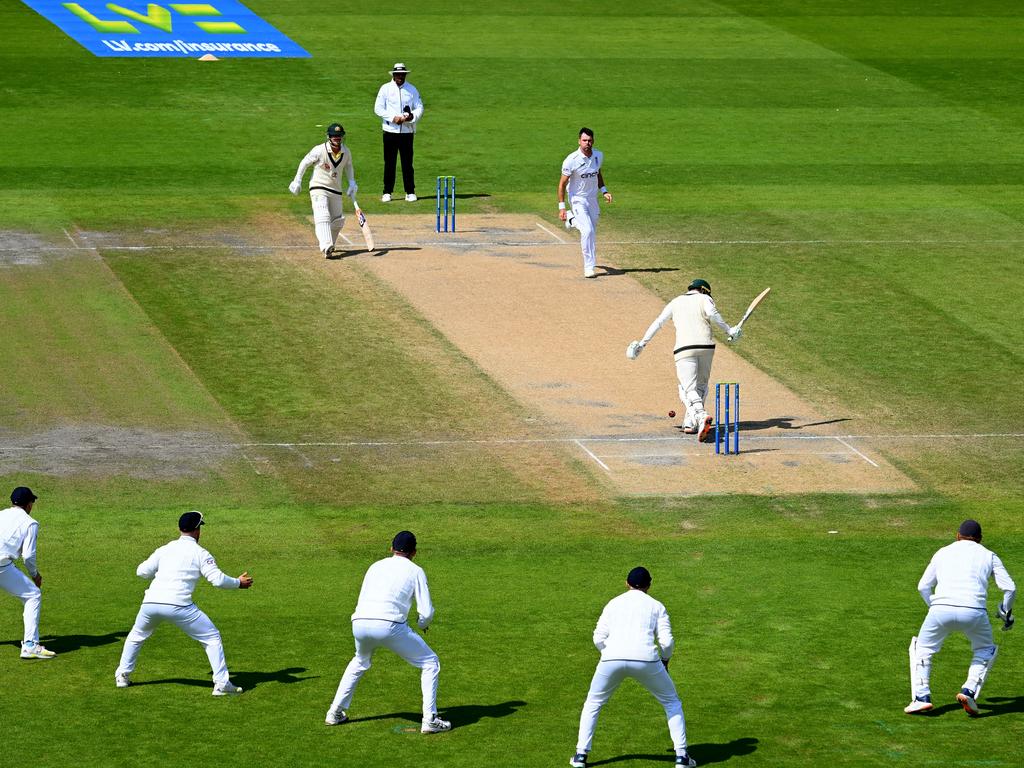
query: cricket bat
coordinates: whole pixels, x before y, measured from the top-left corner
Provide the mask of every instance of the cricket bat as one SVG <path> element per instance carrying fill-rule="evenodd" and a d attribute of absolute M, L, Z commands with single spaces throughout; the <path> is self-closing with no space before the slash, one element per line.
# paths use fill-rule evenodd
<path fill-rule="evenodd" d="M 353 206 L 355 210 L 358 222 L 368 250 L 371 251 L 375 250 L 374 238 L 372 232 L 365 215 L 357 203 L 353 199 Z"/>
<path fill-rule="evenodd" d="M 739 322 L 737 326 L 738 329 L 742 327 L 745 322 L 751 315 L 758 306 L 766 297 L 770 291 L 770 288 L 767 288 L 757 296 L 750 304 Z M 733 340 L 733 336 L 729 336 L 729 341 Z"/>

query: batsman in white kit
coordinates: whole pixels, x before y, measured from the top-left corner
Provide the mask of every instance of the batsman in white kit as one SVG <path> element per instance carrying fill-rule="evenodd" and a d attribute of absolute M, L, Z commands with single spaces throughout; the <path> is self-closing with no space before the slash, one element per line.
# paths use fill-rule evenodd
<path fill-rule="evenodd" d="M 365 574 L 356 608 L 351 618 L 356 653 L 347 666 L 325 719 L 327 725 L 340 725 L 348 720 L 347 711 L 358 683 L 371 666 L 374 652 L 381 647 L 391 650 L 411 665 L 421 670 L 422 713 L 421 733 L 433 733 L 451 730 L 451 722 L 441 719 L 437 713 L 437 696 L 440 667 L 438 657 L 420 636 L 408 626 L 408 617 L 414 598 L 417 606 L 419 628 L 425 633 L 434 618 L 434 611 L 424 570 L 412 562 L 416 554 L 417 538 L 410 531 L 401 531 L 393 538 L 390 557 L 373 563 Z"/>
<path fill-rule="evenodd" d="M 563 162 L 557 189 L 559 216 L 567 228 L 576 228 L 581 233 L 581 247 L 584 265 L 584 278 L 596 278 L 596 229 L 600 211 L 598 200 L 598 191 L 609 204 L 613 199 L 605 184 L 602 170 L 603 162 L 603 153 L 593 148 L 594 134 L 591 129 L 584 127 L 579 130 L 579 149 L 568 155 Z M 569 208 L 566 207 L 566 194 L 568 190 Z"/>
<path fill-rule="evenodd" d="M 977 716 L 980 712 L 977 702 L 998 654 L 986 608 L 989 578 L 994 578 L 996 584 L 1003 592 L 997 615 L 1003 622 L 1003 631 L 1010 630 L 1015 622 L 1012 612 L 1016 592 L 1015 584 L 998 556 L 981 544 L 982 530 L 978 521 L 966 520 L 959 527 L 955 542 L 941 549 L 933 556 L 919 582 L 918 589 L 928 608 L 928 612 L 917 636 L 912 638 L 909 651 L 913 701 L 903 710 L 908 714 L 924 713 L 933 709 L 929 682 L 932 656 L 938 652 L 949 634 L 959 632 L 965 634 L 972 646 L 972 658 L 966 680 L 956 698 L 969 715 Z"/>
<path fill-rule="evenodd" d="M 341 175 L 346 173 L 348 180 L 346 194 L 352 199 L 354 207 L 358 207 L 354 199 L 358 188 L 355 181 L 351 152 L 344 143 L 345 131 L 339 123 L 332 123 L 327 129 L 327 141 L 312 148 L 300 162 L 294 178 L 288 189 L 294 196 L 299 194 L 305 172 L 312 165 L 314 169 L 309 184 L 309 191 L 312 207 L 315 231 L 320 251 L 327 257 L 333 256 L 336 241 L 345 224 L 342 201 Z"/>
<path fill-rule="evenodd" d="M 683 430 L 688 434 L 697 434 L 699 441 L 705 441 L 713 421 L 705 409 L 708 386 L 716 346 L 711 327 L 712 322 L 723 330 L 732 342 L 742 335 L 742 325 L 731 326 L 722 318 L 711 295 L 711 285 L 705 280 L 697 278 L 690 283 L 686 292 L 669 302 L 651 324 L 642 339 L 629 343 L 626 354 L 629 359 L 636 359 L 660 328 L 671 318 L 676 329 L 673 351 L 678 381 L 678 394 L 685 411 Z"/>
<path fill-rule="evenodd" d="M 241 693 L 242 689 L 230 681 L 221 636 L 215 625 L 193 602 L 192 594 L 201 576 L 216 587 L 224 589 L 246 589 L 252 586 L 254 580 L 244 571 L 237 579 L 224 574 L 218 567 L 212 555 L 199 545 L 200 527 L 205 524 L 202 513 L 191 510 L 180 516 L 178 526 L 181 534 L 179 538 L 159 548 L 137 568 L 137 575 L 153 581 L 145 595 L 133 627 L 126 638 L 120 662 L 115 673 L 115 683 L 118 688 L 128 688 L 142 645 L 160 624 L 170 622 L 182 629 L 187 635 L 204 646 L 213 674 L 213 696 L 222 696 Z"/>
<path fill-rule="evenodd" d="M 570 761 L 572 768 L 586 768 L 600 710 L 626 678 L 633 678 L 648 690 L 664 708 L 676 756 L 674 765 L 692 768 L 698 764 L 688 755 L 685 721 L 682 705 L 667 668 L 674 649 L 674 640 L 668 615 L 664 605 L 647 594 L 652 581 L 649 571 L 641 565 L 630 571 L 626 579 L 627 591 L 613 599 L 605 607 L 594 630 L 593 642 L 601 654 L 581 715 L 576 753 Z"/>
<path fill-rule="evenodd" d="M 23 603 L 23 636 L 20 655 L 21 659 L 52 659 L 57 655 L 39 643 L 39 621 L 42 595 L 41 591 L 42 577 L 36 564 L 36 546 L 38 531 L 38 523 L 30 514 L 38 497 L 27 487 L 19 486 L 12 491 L 11 498 L 12 506 L 0 511 L 0 588 Z M 21 558 L 28 576 L 13 564 L 20 558 Z"/>

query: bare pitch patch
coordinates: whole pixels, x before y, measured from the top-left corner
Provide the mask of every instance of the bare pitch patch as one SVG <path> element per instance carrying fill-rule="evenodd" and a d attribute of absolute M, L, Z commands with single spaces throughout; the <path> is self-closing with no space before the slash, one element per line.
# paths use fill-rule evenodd
<path fill-rule="evenodd" d="M 680 411 L 671 353 L 672 331 L 666 327 L 638 360 L 630 363 L 623 354 L 628 341 L 639 337 L 664 304 L 622 270 L 606 268 L 597 280 L 584 280 L 576 239 L 548 222 L 517 216 L 463 216 L 459 233 L 435 235 L 429 217 L 386 217 L 377 225 L 378 242 L 393 248 L 385 257 L 359 259 L 360 263 L 392 285 L 450 340 L 519 401 L 541 416 L 533 426 L 536 435 L 558 438 L 573 446 L 616 490 L 627 494 L 702 493 L 890 492 L 912 490 L 913 483 L 861 440 L 847 436 L 866 426 L 841 414 L 823 414 L 721 344 L 718 348 L 711 382 L 727 380 L 742 382 L 741 455 L 715 457 L 713 448 L 681 433 L 666 411 Z M 726 317 L 738 319 L 744 307 L 722 307 Z M 681 287 L 693 276 L 680 274 Z"/>

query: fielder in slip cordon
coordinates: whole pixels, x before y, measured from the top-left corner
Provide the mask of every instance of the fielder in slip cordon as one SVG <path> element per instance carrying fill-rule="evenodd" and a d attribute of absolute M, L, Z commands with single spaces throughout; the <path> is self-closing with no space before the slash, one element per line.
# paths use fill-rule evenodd
<path fill-rule="evenodd" d="M 918 584 L 918 589 L 929 610 L 916 637 L 912 638 L 909 650 L 913 701 L 903 710 L 908 714 L 920 714 L 932 710 L 930 678 L 932 656 L 941 649 L 947 636 L 955 632 L 963 633 L 971 643 L 972 657 L 966 680 L 956 698 L 969 715 L 979 715 L 978 701 L 984 684 L 998 654 L 986 608 L 988 582 L 991 577 L 1004 593 L 997 612 L 1005 630 L 1011 629 L 1014 623 L 1012 610 L 1016 592 L 1015 584 L 998 556 L 982 545 L 982 528 L 977 521 L 968 519 L 959 526 L 955 542 L 942 548 L 934 554 Z"/>

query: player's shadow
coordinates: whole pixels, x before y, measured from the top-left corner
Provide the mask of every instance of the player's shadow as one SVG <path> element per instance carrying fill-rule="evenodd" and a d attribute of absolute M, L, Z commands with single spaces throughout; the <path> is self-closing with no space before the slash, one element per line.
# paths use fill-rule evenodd
<path fill-rule="evenodd" d="M 596 278 L 620 276 L 632 273 L 650 273 L 673 272 L 679 271 L 679 268 L 673 267 L 626 268 L 617 268 L 605 265 L 596 265 L 597 268 L 604 271 L 596 273 Z"/>
<path fill-rule="evenodd" d="M 422 249 L 417 246 L 392 246 L 390 247 L 379 247 L 371 250 L 364 247 L 360 248 L 344 249 L 335 249 L 331 256 L 325 258 L 330 261 L 341 260 L 349 257 L 367 254 L 376 257 L 383 256 L 393 251 L 417 251 Z"/>
<path fill-rule="evenodd" d="M 850 418 L 840 418 L 811 423 L 801 424 L 794 424 L 794 417 L 777 417 L 758 421 L 740 421 L 740 431 L 756 431 L 776 428 L 786 430 L 799 430 L 811 427 L 820 426 L 850 421 Z"/>
<path fill-rule="evenodd" d="M 1024 713 L 1024 696 L 1016 697 L 998 697 L 986 698 L 978 702 L 980 714 L 970 719 L 974 719 Z M 964 714 L 962 706 L 958 703 L 952 703 L 933 708 L 926 716 L 934 717 L 953 712 Z"/>
<path fill-rule="evenodd" d="M 319 676 L 298 676 L 297 673 L 305 672 L 307 668 L 293 667 L 271 672 L 243 671 L 231 673 L 232 682 L 242 687 L 244 691 L 250 691 L 267 682 L 275 682 L 289 684 L 317 678 Z M 155 680 L 133 681 L 131 687 L 150 685 L 165 685 L 169 684 L 208 688 L 212 690 L 213 684 L 210 679 L 176 678 L 165 678 Z"/>
<path fill-rule="evenodd" d="M 463 705 L 440 708 L 439 715 L 443 718 L 451 721 L 453 728 L 459 728 L 471 725 L 485 719 L 495 719 L 515 714 L 519 708 L 526 706 L 526 701 L 512 700 L 495 704 L 483 705 Z M 392 719 L 400 719 L 419 724 L 422 718 L 421 713 L 405 712 L 397 712 L 370 716 L 350 718 L 348 722 L 353 723 Z"/>
<path fill-rule="evenodd" d="M 40 643 L 50 650 L 60 655 L 80 650 L 84 648 L 94 648 L 117 643 L 129 634 L 126 629 L 101 635 L 74 634 L 68 635 L 45 635 L 40 637 Z M 11 640 L 9 641 L 0 641 L 0 645 L 11 645 L 20 649 L 21 640 Z"/>
<path fill-rule="evenodd" d="M 702 743 L 689 745 L 688 750 L 690 755 L 696 762 L 700 766 L 728 761 L 733 758 L 748 755 L 755 751 L 759 742 L 757 738 L 749 737 L 743 737 L 724 743 Z M 673 763 L 675 758 L 674 751 L 669 750 L 667 754 L 628 754 L 597 761 L 588 761 L 588 766 L 610 765 L 618 762 L 644 760 L 655 762 Z"/>

